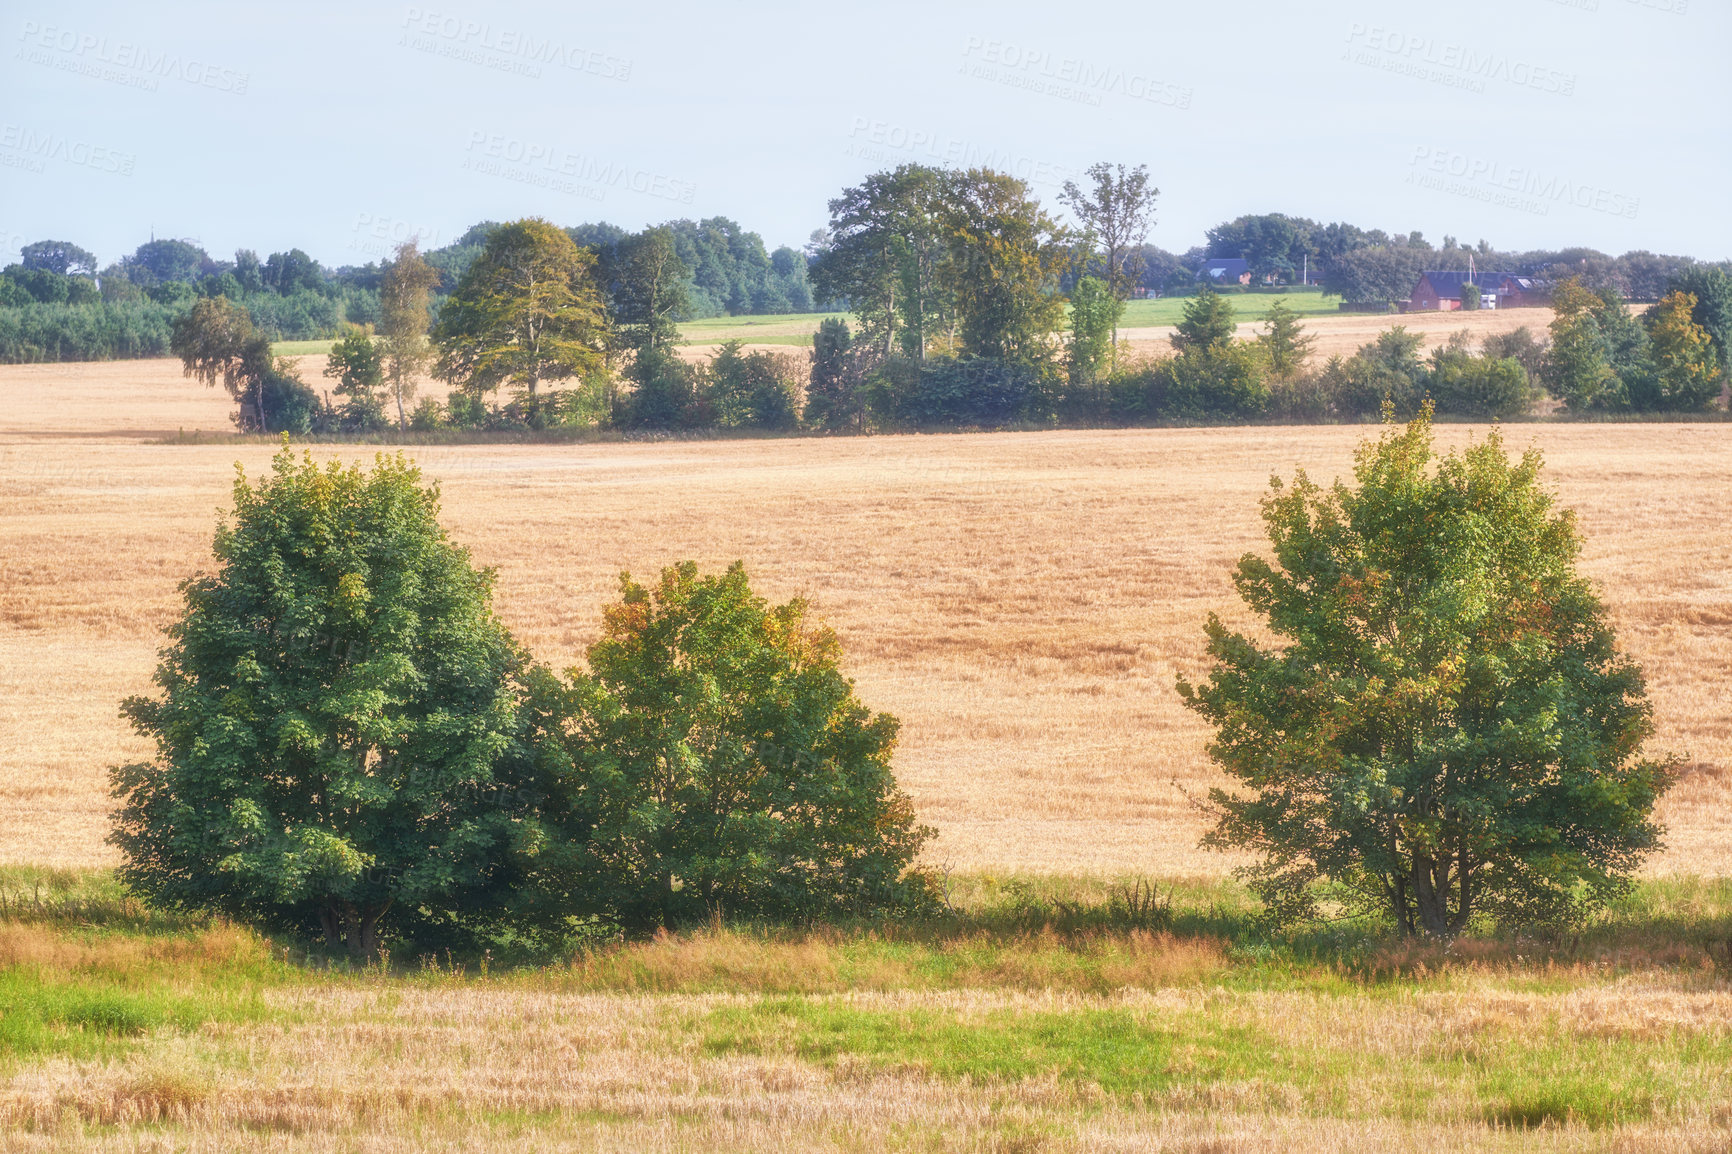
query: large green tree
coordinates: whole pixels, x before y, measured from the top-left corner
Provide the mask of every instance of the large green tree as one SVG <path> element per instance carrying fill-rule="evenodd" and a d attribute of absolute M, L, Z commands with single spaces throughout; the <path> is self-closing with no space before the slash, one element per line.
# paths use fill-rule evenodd
<path fill-rule="evenodd" d="M 596 914 L 636 930 L 691 923 L 719 916 L 807 918 L 862 914 L 923 904 L 926 890 L 909 869 L 926 836 L 890 769 L 898 723 L 863 706 L 839 668 L 840 650 L 834 634 L 812 622 L 802 600 L 774 607 L 751 591 L 741 565 L 708 577 L 687 563 L 669 569 L 649 588 L 622 577 L 623 599 L 605 612 L 603 636 L 589 651 L 589 668 L 561 681 L 542 671 L 533 680 L 529 708 L 550 790 L 548 835 L 530 858 L 530 878 L 552 910 Z"/>
<path fill-rule="evenodd" d="M 1701 410 L 1718 398 L 1723 386 L 1722 368 L 1712 336 L 1707 329 L 1693 319 L 1699 303 L 1693 294 L 1675 290 L 1648 310 L 1644 318 L 1650 349 L 1655 363 L 1654 378 L 1658 386 L 1654 407 L 1683 411 Z"/>
<path fill-rule="evenodd" d="M 605 303 L 591 273 L 596 258 L 589 250 L 579 248 L 564 231 L 537 217 L 500 225 L 488 233 L 482 253 L 470 264 L 442 309 L 434 337 L 438 351 L 436 371 L 441 378 L 476 396 L 508 384 L 519 388 L 533 401 L 540 384 L 598 371 L 605 365 L 608 325 Z"/>
<path fill-rule="evenodd" d="M 1581 543 L 1572 514 L 1558 511 L 1540 482 L 1541 458 L 1534 450 L 1512 463 L 1498 434 L 1437 459 L 1428 412 L 1359 449 L 1353 485 L 1322 489 L 1301 472 L 1290 485 L 1277 480 L 1262 506 L 1274 559 L 1246 554 L 1233 577 L 1239 593 L 1279 643 L 1273 648 L 1210 618 L 1207 629 L 1213 669 L 1203 685 L 1178 684 L 1183 700 L 1216 728 L 1209 754 L 1240 786 L 1211 792 L 1220 822 L 1205 842 L 1258 853 L 1250 878 L 1274 912 L 1308 912 L 1324 879 L 1391 917 L 1404 933 L 1455 935 L 1481 910 L 1517 924 L 1555 923 L 1624 890 L 1637 863 L 1660 842 L 1652 807 L 1672 781 L 1672 764 L 1640 755 L 1653 727 L 1639 669 L 1620 652 L 1592 586 L 1575 571 Z"/>
<path fill-rule="evenodd" d="M 1064 323 L 1063 299 L 1057 292 L 1058 275 L 1068 255 L 1065 249 L 1066 233 L 1046 214 L 1022 180 L 988 169 L 974 169 L 951 174 L 945 208 L 945 222 L 950 251 L 947 272 L 955 299 L 959 353 L 1028 365 L 1043 363 L 1053 356 L 1052 336 Z"/>
<path fill-rule="evenodd" d="M 402 458 L 380 458 L 372 471 L 296 459 L 285 446 L 257 486 L 236 479 L 234 516 L 215 535 L 215 570 L 183 584 L 184 607 L 155 675 L 162 697 L 128 699 L 122 710 L 157 748 L 154 760 L 116 768 L 112 780 L 120 805 L 113 840 L 123 853 L 122 879 L 137 892 L 167 907 L 218 912 L 276 927 L 322 930 L 328 944 L 372 957 L 394 913 L 436 918 L 488 883 L 524 817 L 500 802 L 500 770 L 516 731 L 512 677 L 520 652 L 490 610 L 491 573 L 475 569 L 437 523 L 437 495 Z"/>
<path fill-rule="evenodd" d="M 355 328 L 334 343 L 328 355 L 324 375 L 337 381 L 332 392 L 347 399 L 339 412 L 344 429 L 363 432 L 371 432 L 385 425 L 380 390 L 384 384 L 384 365 L 380 348 L 365 331 Z"/>
<path fill-rule="evenodd" d="M 69 241 L 42 240 L 25 245 L 20 250 L 21 264 L 28 269 L 38 269 L 64 276 L 77 276 L 94 277 L 97 272 L 97 260 L 92 253 Z"/>
<path fill-rule="evenodd" d="M 860 325 L 859 341 L 879 345 L 886 356 L 898 351 L 922 360 L 934 339 L 948 330 L 953 318 L 953 287 L 944 275 L 952 252 L 946 241 L 945 221 L 953 190 L 951 178 L 938 169 L 912 164 L 871 175 L 830 202 L 829 234 L 812 275 L 820 299 L 837 304 L 846 303 Z"/>

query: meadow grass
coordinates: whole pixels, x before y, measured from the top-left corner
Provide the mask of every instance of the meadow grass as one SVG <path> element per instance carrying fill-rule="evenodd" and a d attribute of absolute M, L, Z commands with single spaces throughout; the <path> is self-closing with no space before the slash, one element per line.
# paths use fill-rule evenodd
<path fill-rule="evenodd" d="M 1670 1150 L 1732 1139 L 1732 993 L 1725 979 L 1732 928 L 1732 882 L 1684 878 L 1647 882 L 1575 933 L 1536 935 L 1483 929 L 1448 946 L 1401 943 L 1371 924 L 1333 924 L 1273 934 L 1237 883 L 979 874 L 952 877 L 947 912 L 919 921 L 799 928 L 725 924 L 638 940 L 603 940 L 527 965 L 479 951 L 420 956 L 400 943 L 389 966 L 356 967 L 303 941 L 144 908 L 104 871 L 0 870 L 0 1124 L 43 1149 L 132 1149 L 142 1140 L 213 1149 L 270 1149 L 285 1134 L 314 1149 L 385 1143 L 433 1149 L 906 1150 L 1249 1150 L 1498 1149 L 1519 1148 Z"/>
<path fill-rule="evenodd" d="M 1339 313 L 1339 298 L 1325 295 L 1318 288 L 1294 288 L 1280 293 L 1263 292 L 1245 293 L 1233 292 L 1222 294 L 1234 310 L 1235 318 L 1240 323 L 1262 320 L 1276 301 L 1282 301 L 1296 313 L 1302 316 L 1335 315 Z M 1182 319 L 1184 310 L 1192 301 L 1192 297 L 1163 297 L 1127 300 L 1124 314 L 1120 321 L 1120 329 L 1175 325 Z"/>
<path fill-rule="evenodd" d="M 333 339 L 309 340 L 277 341 L 272 343 L 272 355 L 277 356 L 327 356 L 335 342 Z"/>

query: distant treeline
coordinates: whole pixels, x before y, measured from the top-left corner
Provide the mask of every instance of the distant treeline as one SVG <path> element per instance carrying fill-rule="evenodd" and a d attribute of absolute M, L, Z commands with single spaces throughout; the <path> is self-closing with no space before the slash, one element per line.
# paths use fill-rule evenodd
<path fill-rule="evenodd" d="M 20 261 L 0 271 L 0 363 L 97 360 L 168 355 L 171 325 L 195 300 L 222 297 L 245 307 L 256 330 L 274 340 L 335 339 L 346 325 L 368 326 L 378 323 L 385 263 L 327 269 L 298 248 L 261 258 L 252 250 L 238 250 L 232 260 L 216 259 L 191 241 L 155 238 L 100 271 L 96 256 L 70 241 L 41 241 L 23 247 Z M 785 246 L 768 253 L 761 237 L 724 217 L 700 221 L 680 220 L 666 224 L 682 262 L 686 291 L 681 321 L 713 316 L 814 311 L 805 253 Z M 433 297 L 434 313 L 478 254 L 497 222 L 475 224 L 451 245 L 423 254 L 441 276 Z M 606 256 L 631 234 L 616 226 L 599 222 L 565 229 L 575 242 Z"/>
<path fill-rule="evenodd" d="M 331 339 L 346 325 L 371 326 L 379 319 L 379 291 L 388 261 L 326 268 L 298 248 L 260 256 L 244 248 L 225 261 L 187 240 L 153 239 L 103 268 L 89 251 L 65 241 L 41 241 L 24 247 L 20 262 L 0 270 L 0 363 L 165 356 L 170 325 L 197 299 L 221 296 L 245 306 L 257 330 L 274 340 Z M 1691 257 L 1634 251 L 1617 257 L 1588 248 L 1520 251 L 1496 249 L 1483 239 L 1471 247 L 1447 235 L 1435 246 L 1417 232 L 1400 233 L 1273 213 L 1242 216 L 1207 230 L 1206 243 L 1176 254 L 1138 237 L 1117 252 L 1112 286 L 1115 296 L 1190 295 L 1198 289 L 1197 269 L 1209 258 L 1244 258 L 1253 286 L 1316 285 L 1346 301 L 1376 305 L 1405 299 L 1425 269 L 1494 268 L 1556 282 L 1572 278 L 1591 291 L 1613 290 L 1626 300 L 1657 302 L 1677 276 L 1698 264 Z M 679 321 L 715 316 L 842 310 L 851 304 L 844 285 L 820 271 L 827 259 L 836 266 L 837 220 L 814 233 L 803 250 L 784 245 L 769 252 L 760 236 L 723 217 L 668 222 L 683 288 Z M 499 224 L 489 221 L 475 224 L 452 244 L 422 254 L 441 275 L 432 297 L 433 317 Z M 1102 271 L 1084 227 L 1052 239 L 1071 259 L 1060 262 L 1047 288 L 1054 296 L 1069 296 L 1083 276 Z M 586 223 L 564 229 L 574 242 L 596 253 L 598 273 L 605 276 L 632 233 L 608 223 Z"/>

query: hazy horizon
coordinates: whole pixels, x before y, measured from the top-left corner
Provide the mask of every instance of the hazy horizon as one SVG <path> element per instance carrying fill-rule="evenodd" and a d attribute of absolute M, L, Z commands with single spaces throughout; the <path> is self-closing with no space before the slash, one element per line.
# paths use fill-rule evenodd
<path fill-rule="evenodd" d="M 1718 208 L 1728 164 L 1690 115 L 1725 107 L 1732 85 L 1721 62 L 1732 18 L 1699 0 L 1481 0 L 1450 9 L 1330 2 L 1304 10 L 1258 3 L 1113 5 L 1085 23 L 1055 27 L 1053 10 L 1017 3 L 984 14 L 903 4 L 862 11 L 763 5 L 723 10 L 687 4 L 581 13 L 542 4 L 310 4 L 277 13 L 210 4 L 149 13 L 112 3 L 11 4 L 0 138 L 0 262 L 37 238 L 72 240 L 110 263 L 152 235 L 194 239 L 215 257 L 302 248 L 326 265 L 365 264 L 411 233 L 437 248 L 479 220 L 541 215 L 565 225 L 604 220 L 632 229 L 671 218 L 729 216 L 775 245 L 799 245 L 826 220 L 826 200 L 870 171 L 906 162 L 996 166 L 1024 176 L 1054 212 L 1060 183 L 1096 160 L 1147 165 L 1161 192 L 1150 242 L 1178 252 L 1203 241 L 1204 229 L 1247 212 L 1279 212 L 1516 250 L 1586 245 L 1616 254 L 1636 248 L 1716 260 L 1732 256 L 1732 228 Z"/>

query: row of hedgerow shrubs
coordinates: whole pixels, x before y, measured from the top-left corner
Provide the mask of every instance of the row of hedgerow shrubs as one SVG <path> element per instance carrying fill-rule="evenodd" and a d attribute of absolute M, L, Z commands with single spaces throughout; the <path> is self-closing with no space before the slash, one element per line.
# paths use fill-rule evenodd
<path fill-rule="evenodd" d="M 667 355 L 633 368 L 628 388 L 604 375 L 490 406 L 473 393 L 453 392 L 445 405 L 423 397 L 414 415 L 414 428 L 509 430 L 575 426 L 685 430 L 825 430 L 1243 421 L 1247 420 L 1350 421 L 1374 419 L 1386 408 L 1410 417 L 1429 401 L 1437 413 L 1475 419 L 1520 417 L 1548 393 L 1574 412 L 1693 412 L 1713 407 L 1725 382 L 1724 365 L 1709 331 L 1691 319 L 1696 297 L 1674 292 L 1636 319 L 1610 293 L 1590 297 L 1598 313 L 1574 305 L 1581 292 L 1566 284 L 1549 341 L 1524 327 L 1475 342 L 1462 331 L 1425 356 L 1422 335 L 1396 325 L 1352 353 L 1317 363 L 1298 317 L 1278 301 L 1254 339 L 1236 340 L 1234 310 L 1226 297 L 1205 288 L 1188 304 L 1170 356 L 1133 359 L 1126 352 L 1116 366 L 1054 355 L 1021 361 L 952 355 L 911 356 L 861 344 L 841 317 L 825 319 L 806 358 L 727 345 L 705 365 Z M 332 410 L 307 431 L 373 431 L 389 421 L 382 404 L 363 411 L 353 398 L 345 411 Z"/>
<path fill-rule="evenodd" d="M 740 566 L 712 577 L 680 564 L 648 587 L 626 579 L 585 668 L 558 674 L 533 662 L 492 613 L 490 572 L 477 570 L 437 524 L 437 495 L 403 459 L 381 459 L 371 472 L 295 459 L 285 448 L 257 486 L 237 480 L 233 519 L 217 532 L 215 571 L 184 584 L 185 609 L 156 674 L 162 697 L 129 699 L 124 711 L 157 746 L 156 760 L 114 770 L 124 882 L 161 906 L 218 912 L 288 932 L 321 932 L 328 944 L 367 958 L 397 939 L 422 947 L 492 941 L 545 950 L 599 930 L 641 930 L 720 917 L 837 918 L 927 907 L 930 890 L 910 865 L 927 835 L 890 773 L 897 721 L 866 710 L 841 672 L 835 635 L 811 622 L 801 600 L 774 607 L 752 593 Z"/>

